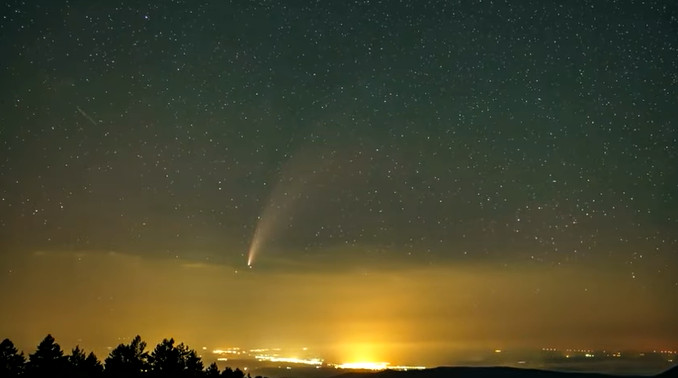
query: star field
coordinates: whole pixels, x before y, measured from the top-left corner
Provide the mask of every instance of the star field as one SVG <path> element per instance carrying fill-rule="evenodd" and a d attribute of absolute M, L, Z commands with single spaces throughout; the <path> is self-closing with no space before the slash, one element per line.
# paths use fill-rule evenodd
<path fill-rule="evenodd" d="M 667 306 L 678 300 L 678 6 L 671 1 L 343 1 L 171 2 L 147 4 L 119 1 L 8 1 L 0 8 L 0 251 L 4 278 L 16 274 L 19 259 L 36 251 L 75 252 L 90 256 L 112 252 L 151 259 L 176 259 L 243 269 L 257 224 L 268 222 L 258 261 L 272 271 L 335 271 L 357 266 L 378 270 L 381 264 L 422 268 L 469 264 L 502 270 L 599 268 L 654 295 Z M 585 280 L 576 289 L 583 293 L 596 285 Z M 547 290 L 537 283 L 530 291 Z M 677 314 L 664 307 L 657 312 Z"/>

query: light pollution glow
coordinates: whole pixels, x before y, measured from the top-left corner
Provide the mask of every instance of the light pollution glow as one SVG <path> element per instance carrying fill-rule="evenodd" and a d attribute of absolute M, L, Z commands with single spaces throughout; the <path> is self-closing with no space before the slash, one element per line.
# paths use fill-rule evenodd
<path fill-rule="evenodd" d="M 347 363 L 333 365 L 334 367 L 342 369 L 354 369 L 375 370 L 383 370 L 387 368 L 389 364 L 388 362 L 351 362 Z"/>
<path fill-rule="evenodd" d="M 150 346 L 169 336 L 197 348 L 228 344 L 246 346 L 276 345 L 286 349 L 305 344 L 326 361 L 390 361 L 395 365 L 437 365 L 454 363 L 456 358 L 467 351 L 529 347 L 583 345 L 594 348 L 641 349 L 675 349 L 676 309 L 662 300 L 662 293 L 647 289 L 615 271 L 603 270 L 604 264 L 574 269 L 566 267 L 540 268 L 444 264 L 423 268 L 403 266 L 374 270 L 332 266 L 335 270 L 319 269 L 275 271 L 260 269 L 237 273 L 227 265 L 211 265 L 173 259 L 145 258 L 115 253 L 45 253 L 7 254 L 3 257 L 18 274 L 2 275 L 0 285 L 14 289 L 0 291 L 0 302 L 7 305 L 0 315 L 0 332 L 26 351 L 31 351 L 47 333 L 52 333 L 62 346 L 80 345 L 106 357 L 108 348 L 139 334 Z M 635 306 L 627 305 L 631 297 Z"/>
<path fill-rule="evenodd" d="M 410 366 L 392 365 L 387 362 L 347 362 L 349 363 L 336 364 L 330 365 L 339 369 L 366 370 L 384 370 L 388 369 L 393 370 L 422 370 L 426 368 L 425 366 Z"/>
<path fill-rule="evenodd" d="M 319 366 L 323 364 L 323 360 L 318 358 L 305 359 L 301 358 L 291 357 L 280 357 L 264 355 L 256 355 L 255 358 L 256 360 L 261 361 L 280 362 L 296 364 L 303 364 L 308 365 Z"/>
<path fill-rule="evenodd" d="M 249 356 L 253 353 L 262 352 L 267 352 L 271 351 L 276 353 L 272 355 L 268 354 L 255 354 L 254 357 L 257 361 L 272 362 L 276 362 L 299 365 L 307 365 L 319 367 L 324 365 L 340 369 L 369 370 L 383 370 L 387 369 L 396 370 L 418 370 L 425 369 L 425 366 L 414 366 L 392 365 L 388 362 L 371 362 L 367 361 L 336 363 L 326 363 L 322 358 L 312 358 L 284 357 L 279 355 L 280 348 L 275 348 L 271 349 L 267 348 L 250 349 L 249 353 L 241 350 L 240 348 L 230 348 L 226 349 L 216 349 L 211 352 L 217 355 L 237 355 L 241 358 Z M 228 361 L 228 358 L 220 357 L 218 361 Z M 305 352 L 308 348 L 303 348 Z"/>

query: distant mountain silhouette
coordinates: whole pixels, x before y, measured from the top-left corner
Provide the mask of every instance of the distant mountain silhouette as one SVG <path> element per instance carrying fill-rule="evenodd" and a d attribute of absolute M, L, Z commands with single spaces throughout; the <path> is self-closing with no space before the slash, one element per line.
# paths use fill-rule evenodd
<path fill-rule="evenodd" d="M 636 375 L 632 376 L 626 375 L 621 376 L 596 373 L 585 373 L 561 372 L 531 369 L 526 369 L 507 367 L 440 367 L 436 368 L 420 370 L 400 371 L 387 370 L 379 372 L 351 372 L 335 376 L 335 378 L 611 378 L 615 377 L 632 378 L 648 378 L 648 376 L 642 376 Z M 669 378 L 678 377 L 678 365 L 662 373 L 649 377 L 664 378 Z"/>
<path fill-rule="evenodd" d="M 677 365 L 656 376 L 656 377 L 661 378 L 669 378 L 678 377 L 678 365 Z"/>

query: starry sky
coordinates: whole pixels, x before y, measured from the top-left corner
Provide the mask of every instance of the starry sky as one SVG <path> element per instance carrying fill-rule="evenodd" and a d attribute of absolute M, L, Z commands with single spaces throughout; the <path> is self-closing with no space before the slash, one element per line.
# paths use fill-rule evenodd
<path fill-rule="evenodd" d="M 339 359 L 372 359 L 440 364 L 454 363 L 451 351 L 501 347 L 561 347 L 678 348 L 678 41 L 678 5 L 672 1 L 166 1 L 37 1 L 6 1 L 0 8 L 0 207 L 0 337 L 9 337 L 28 351 L 49 331 L 65 345 L 103 348 L 139 333 L 151 342 L 170 335 L 194 345 L 311 345 Z M 254 249 L 252 269 L 246 264 Z"/>

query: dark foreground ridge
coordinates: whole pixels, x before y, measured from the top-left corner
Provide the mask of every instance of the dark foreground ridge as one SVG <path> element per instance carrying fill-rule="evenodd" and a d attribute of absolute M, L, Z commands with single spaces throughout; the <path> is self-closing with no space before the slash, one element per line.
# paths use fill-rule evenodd
<path fill-rule="evenodd" d="M 421 370 L 399 371 L 387 370 L 379 372 L 352 372 L 339 375 L 333 378 L 614 378 L 618 377 L 629 378 L 646 378 L 650 377 L 663 378 L 669 378 L 678 377 L 678 365 L 664 372 L 654 376 L 628 375 L 612 375 L 597 373 L 584 373 L 564 372 L 506 367 L 441 367 Z"/>
<path fill-rule="evenodd" d="M 678 365 L 677 365 L 658 375 L 658 377 L 665 378 L 674 377 L 678 377 Z"/>

